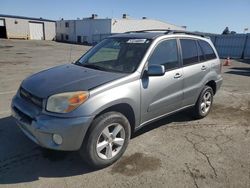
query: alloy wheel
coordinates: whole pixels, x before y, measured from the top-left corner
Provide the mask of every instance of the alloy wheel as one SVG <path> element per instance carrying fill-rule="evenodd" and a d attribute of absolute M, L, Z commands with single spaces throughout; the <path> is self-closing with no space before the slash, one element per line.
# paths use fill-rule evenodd
<path fill-rule="evenodd" d="M 211 92 L 207 91 L 203 96 L 202 101 L 200 106 L 201 110 L 202 113 L 204 114 L 208 113 L 208 112 L 210 109 L 212 102 L 212 96 Z"/>
<path fill-rule="evenodd" d="M 96 151 L 99 157 L 104 160 L 111 159 L 117 155 L 119 153 L 123 146 L 125 141 L 125 130 L 122 125 L 121 125 L 118 123 L 114 123 L 104 128 L 104 129 L 99 136 L 97 142 L 96 147 Z"/>

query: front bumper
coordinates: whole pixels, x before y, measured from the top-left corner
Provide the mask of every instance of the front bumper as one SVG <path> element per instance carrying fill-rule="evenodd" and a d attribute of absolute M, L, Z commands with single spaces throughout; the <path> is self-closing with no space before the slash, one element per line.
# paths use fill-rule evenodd
<path fill-rule="evenodd" d="M 91 123 L 93 118 L 91 117 L 60 118 L 42 114 L 36 106 L 24 100 L 17 94 L 13 99 L 11 107 L 12 111 L 12 115 L 16 120 L 18 125 L 25 134 L 33 141 L 39 145 L 45 148 L 54 149 L 52 150 L 74 151 L 80 149 L 81 146 L 86 133 Z M 63 141 L 60 145 L 56 144 L 53 140 L 53 134 L 57 134 L 61 136 Z"/>

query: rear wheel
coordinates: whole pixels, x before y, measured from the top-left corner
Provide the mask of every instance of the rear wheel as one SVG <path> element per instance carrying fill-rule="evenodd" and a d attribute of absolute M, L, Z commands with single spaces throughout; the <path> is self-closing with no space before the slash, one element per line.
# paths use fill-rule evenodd
<path fill-rule="evenodd" d="M 120 113 L 116 112 L 109 112 L 104 114 L 103 114 L 95 119 L 92 124 L 87 136 L 86 140 L 84 142 L 80 151 L 81 155 L 90 166 L 96 168 L 102 168 L 110 165 L 116 161 L 122 156 L 126 149 L 128 145 L 131 133 L 130 126 L 129 122 L 125 116 Z"/>
<path fill-rule="evenodd" d="M 213 94 L 214 96 L 213 89 L 209 86 L 205 86 L 200 95 L 198 99 L 194 108 L 194 114 L 197 119 L 200 119 L 206 117 L 209 113 L 211 109 L 213 101 Z"/>

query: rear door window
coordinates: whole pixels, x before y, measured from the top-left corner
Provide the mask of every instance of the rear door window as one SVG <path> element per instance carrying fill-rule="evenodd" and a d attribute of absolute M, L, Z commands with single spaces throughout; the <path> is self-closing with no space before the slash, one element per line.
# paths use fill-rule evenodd
<path fill-rule="evenodd" d="M 215 59 L 216 57 L 215 53 L 213 49 L 210 45 L 210 44 L 205 41 L 199 40 L 199 43 L 205 55 L 207 61 L 208 60 Z"/>
<path fill-rule="evenodd" d="M 198 63 L 199 62 L 198 55 L 197 45 L 195 40 L 187 39 L 180 39 L 181 47 L 182 51 L 183 65 L 186 66 L 192 64 Z"/>
<path fill-rule="evenodd" d="M 201 62 L 205 61 L 206 59 L 203 51 L 199 43 L 198 42 L 197 40 L 198 54 L 200 63 Z"/>

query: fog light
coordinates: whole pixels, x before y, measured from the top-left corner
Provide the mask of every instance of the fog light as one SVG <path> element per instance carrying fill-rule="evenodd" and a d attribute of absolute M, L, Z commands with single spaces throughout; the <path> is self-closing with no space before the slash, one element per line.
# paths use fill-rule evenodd
<path fill-rule="evenodd" d="M 61 145 L 62 143 L 62 137 L 61 136 L 57 134 L 53 134 L 53 140 L 57 145 Z"/>

